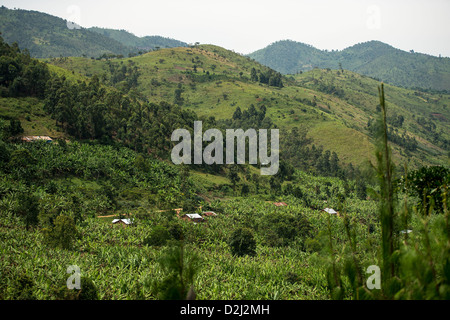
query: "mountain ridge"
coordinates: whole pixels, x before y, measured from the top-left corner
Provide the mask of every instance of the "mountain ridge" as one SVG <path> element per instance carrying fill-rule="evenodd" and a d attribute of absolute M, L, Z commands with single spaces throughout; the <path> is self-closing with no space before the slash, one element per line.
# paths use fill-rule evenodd
<path fill-rule="evenodd" d="M 186 47 L 187 43 L 174 39 L 155 35 L 149 36 L 139 37 L 128 31 L 121 29 L 121 30 L 106 28 L 96 27 L 92 27 L 88 29 L 88 30 L 104 35 L 121 43 L 126 46 L 143 50 L 153 50 L 159 48 Z"/>
<path fill-rule="evenodd" d="M 282 40 L 273 43 L 264 48 L 249 54 L 251 58 L 283 74 L 293 74 L 318 68 L 345 69 L 369 76 L 378 80 L 398 86 L 409 88 L 419 88 L 438 91 L 450 91 L 450 58 L 433 56 L 412 51 L 407 52 L 377 40 L 373 40 L 353 45 L 342 50 L 321 50 L 307 44 L 290 40 Z"/>
<path fill-rule="evenodd" d="M 119 70 L 124 67 L 138 69 L 134 90 L 150 101 L 158 103 L 164 101 L 174 102 L 194 111 L 201 117 L 214 116 L 217 121 L 231 119 L 238 107 L 244 114 L 253 104 L 256 109 L 264 106 L 267 116 L 285 133 L 295 127 L 301 127 L 309 132 L 309 137 L 325 148 L 336 152 L 343 163 L 361 164 L 373 155 L 372 128 L 369 124 L 376 118 L 376 108 L 378 101 L 377 88 L 379 81 L 347 70 L 341 71 L 322 69 L 316 69 L 293 76 L 283 76 L 281 87 L 259 82 L 264 74 L 269 74 L 274 71 L 246 57 L 213 45 L 201 45 L 188 48 L 163 49 L 128 59 L 115 59 L 108 62 L 79 58 L 64 60 L 57 59 L 49 62 L 82 76 L 97 74 L 108 83 L 117 76 L 110 74 L 110 70 Z M 412 160 L 411 165 L 417 165 L 416 161 L 427 158 L 426 162 L 445 161 L 449 138 L 447 133 L 449 116 L 447 108 L 450 104 L 449 95 L 430 93 L 395 87 L 386 84 L 386 96 L 390 104 L 389 120 L 392 124 L 392 138 L 397 142 L 393 156 L 400 162 Z"/>
<path fill-rule="evenodd" d="M 141 48 L 137 46 L 130 46 L 116 39 L 118 38 L 110 35 L 113 33 L 120 33 L 120 30 L 107 29 L 107 35 L 94 28 L 97 32 L 90 28 L 85 28 L 75 25 L 69 28 L 68 21 L 59 17 L 38 11 L 18 9 L 9 9 L 4 6 L 0 8 L 0 31 L 3 38 L 7 43 L 11 44 L 17 42 L 19 47 L 27 49 L 32 57 L 37 58 L 66 57 L 70 56 L 81 57 L 81 56 L 97 58 L 104 55 L 120 55 L 125 56 L 138 54 L 141 49 L 152 50 L 159 46 L 166 47 L 184 46 L 185 43 L 177 40 L 156 36 L 152 36 L 140 38 L 128 33 L 129 38 L 134 37 L 145 44 Z"/>

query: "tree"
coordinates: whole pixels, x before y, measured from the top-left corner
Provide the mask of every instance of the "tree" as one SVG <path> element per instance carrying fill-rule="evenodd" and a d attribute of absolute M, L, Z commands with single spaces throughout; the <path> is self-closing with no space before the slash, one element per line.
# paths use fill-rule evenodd
<path fill-rule="evenodd" d="M 238 169 L 237 165 L 230 165 L 228 173 L 228 177 L 231 182 L 233 186 L 234 191 L 236 188 L 237 183 L 241 180 L 240 179 L 238 172 L 239 169 Z"/>
<path fill-rule="evenodd" d="M 68 216 L 60 215 L 55 220 L 53 227 L 43 229 L 44 238 L 46 243 L 53 247 L 59 247 L 63 249 L 70 249 L 73 247 L 73 243 L 76 238 L 77 234 L 76 226 L 73 218 Z"/>
<path fill-rule="evenodd" d="M 358 179 L 356 185 L 356 193 L 358 198 L 362 200 L 365 200 L 367 196 L 367 190 L 366 185 L 363 179 Z"/>
<path fill-rule="evenodd" d="M 174 300 L 195 299 L 194 285 L 195 277 L 200 266 L 201 262 L 198 256 L 194 252 L 186 250 L 184 243 L 181 241 L 176 244 L 169 247 L 163 252 L 158 262 L 164 274 L 164 278 L 162 282 L 156 284 L 156 290 L 158 292 L 158 298 L 162 300 Z"/>
<path fill-rule="evenodd" d="M 11 298 L 14 300 L 32 300 L 36 299 L 36 298 L 33 292 L 35 285 L 34 281 L 33 281 L 32 277 L 24 272 L 23 272 L 18 275 L 17 275 L 10 291 Z"/>
<path fill-rule="evenodd" d="M 281 188 L 282 184 L 281 179 L 277 176 L 271 176 L 269 183 L 270 185 L 271 190 L 273 194 L 278 194 L 281 192 Z"/>
<path fill-rule="evenodd" d="M 80 281 L 80 289 L 68 289 L 66 283 L 57 288 L 54 288 L 53 291 L 54 294 L 58 300 L 77 300 L 92 301 L 100 299 L 98 295 L 98 290 L 94 283 L 91 279 L 87 277 L 81 276 Z"/>
<path fill-rule="evenodd" d="M 184 100 L 182 97 L 183 90 L 181 84 L 182 83 L 180 83 L 175 91 L 174 98 L 174 103 L 180 106 L 183 104 Z"/>
<path fill-rule="evenodd" d="M 240 227 L 235 230 L 230 237 L 228 242 L 231 249 L 233 255 L 241 256 L 248 255 L 252 256 L 256 255 L 256 241 L 254 238 L 253 232 L 249 229 Z"/>
<path fill-rule="evenodd" d="M 161 226 L 157 226 L 152 229 L 152 230 L 150 234 L 144 241 L 144 245 L 153 246 L 164 246 L 171 237 L 170 233 L 169 232 L 165 227 Z"/>
<path fill-rule="evenodd" d="M 332 176 L 336 176 L 338 175 L 339 167 L 339 159 L 336 153 L 334 152 L 332 152 L 330 163 L 330 172 Z"/>
<path fill-rule="evenodd" d="M 15 119 L 11 119 L 13 120 L 10 120 L 10 124 L 8 130 L 9 136 L 15 136 L 23 133 L 24 132 L 24 128 L 23 130 L 20 120 Z"/>
<path fill-rule="evenodd" d="M 259 80 L 257 72 L 255 68 L 252 68 L 251 73 L 251 81 L 257 81 Z"/>
<path fill-rule="evenodd" d="M 426 214 L 428 214 L 431 206 L 438 212 L 443 212 L 444 204 L 443 192 L 444 186 L 450 184 L 450 170 L 441 166 L 431 166 L 429 167 L 423 167 L 417 170 L 412 171 L 408 173 L 407 182 L 409 187 L 407 191 L 412 195 L 417 197 Z"/>
<path fill-rule="evenodd" d="M 5 165 L 9 163 L 11 154 L 8 148 L 7 144 L 0 139 L 0 169 Z M 0 133 L 1 135 L 1 131 Z"/>
<path fill-rule="evenodd" d="M 240 107 L 238 106 L 235 111 L 232 118 L 234 119 L 232 120 L 238 120 L 242 118 L 242 113 Z"/>
<path fill-rule="evenodd" d="M 17 198 L 18 205 L 15 210 L 17 215 L 23 217 L 24 221 L 25 221 L 27 230 L 28 230 L 30 226 L 39 224 L 38 223 L 39 205 L 37 196 L 31 195 L 27 194 L 29 193 L 20 193 Z"/>
<path fill-rule="evenodd" d="M 245 196 L 249 194 L 250 191 L 249 186 L 248 184 L 244 184 L 241 189 L 241 196 Z"/>

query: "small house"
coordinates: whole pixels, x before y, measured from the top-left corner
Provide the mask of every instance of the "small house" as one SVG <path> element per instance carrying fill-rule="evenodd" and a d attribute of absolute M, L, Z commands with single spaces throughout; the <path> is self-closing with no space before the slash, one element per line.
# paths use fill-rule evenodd
<path fill-rule="evenodd" d="M 216 216 L 218 215 L 214 212 L 212 211 L 208 211 L 206 212 L 201 213 L 204 214 L 202 215 L 209 217 Z"/>
<path fill-rule="evenodd" d="M 131 219 L 114 219 L 112 222 L 113 225 L 122 225 L 120 226 L 125 227 L 132 224 L 132 223 Z"/>
<path fill-rule="evenodd" d="M 204 218 L 201 215 L 197 214 L 186 214 L 182 216 L 181 219 L 190 221 L 198 223 L 199 222 L 204 222 Z"/>
<path fill-rule="evenodd" d="M 21 140 L 25 142 L 43 141 L 47 142 L 48 143 L 52 143 L 53 140 L 48 136 L 23 136 Z"/>
<path fill-rule="evenodd" d="M 338 214 L 338 212 L 331 208 L 326 208 L 322 210 L 330 214 Z"/>
<path fill-rule="evenodd" d="M 274 205 L 278 207 L 287 206 L 287 204 L 283 202 L 275 202 Z"/>

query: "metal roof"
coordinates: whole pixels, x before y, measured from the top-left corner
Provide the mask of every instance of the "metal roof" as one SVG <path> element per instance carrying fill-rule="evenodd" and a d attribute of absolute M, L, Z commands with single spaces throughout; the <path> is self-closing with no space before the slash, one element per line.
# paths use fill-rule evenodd
<path fill-rule="evenodd" d="M 121 221 L 128 225 L 132 224 L 132 223 L 131 219 L 115 219 L 111 222 L 114 224 L 117 223 Z"/>
<path fill-rule="evenodd" d="M 21 140 L 25 141 L 29 141 L 44 140 L 50 142 L 53 140 L 50 137 L 46 136 L 25 136 L 21 138 L 23 139 Z"/>
<path fill-rule="evenodd" d="M 203 217 L 201 215 L 197 214 L 186 214 L 186 216 L 192 219 L 203 219 Z"/>
<path fill-rule="evenodd" d="M 324 208 L 326 209 L 322 210 L 330 214 L 337 214 L 337 213 L 334 209 L 328 208 Z"/>
<path fill-rule="evenodd" d="M 286 206 L 288 205 L 284 202 L 275 202 L 274 205 L 278 207 L 282 206 Z"/>

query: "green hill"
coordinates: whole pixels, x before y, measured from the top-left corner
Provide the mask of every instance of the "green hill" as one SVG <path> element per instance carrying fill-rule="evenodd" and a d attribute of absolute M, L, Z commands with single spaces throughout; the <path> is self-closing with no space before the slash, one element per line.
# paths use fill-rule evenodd
<path fill-rule="evenodd" d="M 348 164 L 363 164 L 373 153 L 375 119 L 386 104 L 377 95 L 378 81 L 346 70 L 313 70 L 298 75 L 286 77 L 245 57 L 212 45 L 157 50 L 137 57 L 124 59 L 55 58 L 42 60 L 33 59 L 14 45 L 10 47 L 0 36 L 0 237 L 2 242 L 0 300 L 170 300 L 179 299 L 216 300 L 443 299 L 450 297 L 447 187 L 450 180 L 450 171 L 446 167 L 423 168 L 409 173 L 407 183 L 393 184 L 402 171 L 393 172 L 389 154 L 381 150 L 376 173 L 378 184 L 374 183 L 370 174 Z M 260 176 L 255 165 L 174 165 L 169 159 L 172 131 L 179 128 L 191 129 L 195 120 L 202 120 L 205 128 L 280 128 L 282 141 L 279 174 L 269 177 Z M 447 162 L 450 95 L 386 86 L 388 138 L 398 165 L 408 161 L 410 167 Z M 395 270 L 382 290 L 367 290 L 373 265 Z M 23 134 L 51 135 L 54 141 L 19 141 Z M 190 221 L 184 213 L 203 214 L 202 221 Z M 71 278 L 77 282 L 78 275 L 82 289 L 69 289 Z M 116 219 L 128 218 L 123 225 L 112 223 Z M 330 215 L 325 208 L 334 208 L 340 211 Z M 80 271 L 68 277 L 72 266 Z M 175 318 L 181 310 L 172 307 Z M 390 150 L 385 142 L 381 149 Z M 391 248 L 387 255 L 382 248 Z"/>
<path fill-rule="evenodd" d="M 337 69 L 341 68 L 363 74 L 394 85 L 411 88 L 421 88 L 441 91 L 442 90 L 450 91 L 450 58 L 444 58 L 418 53 L 402 51 L 379 41 L 371 41 L 354 45 L 341 51 L 335 51 L 319 50 L 311 46 L 288 40 L 276 42 L 263 49 L 250 54 L 249 57 L 284 74 L 292 74 L 313 69 L 315 67 Z"/>
<path fill-rule="evenodd" d="M 51 63 L 80 75 L 90 76 L 97 74 L 107 84 L 123 88 L 132 88 L 146 100 L 158 103 L 165 101 L 178 104 L 184 109 L 190 109 L 200 116 L 207 118 L 213 116 L 215 120 L 227 123 L 233 116 L 238 107 L 242 110 L 265 108 L 267 117 L 282 130 L 281 139 L 286 142 L 291 137 L 289 132 L 294 128 L 305 130 L 308 138 L 312 139 L 308 146 L 317 145 L 336 153 L 343 164 L 360 165 L 373 158 L 374 144 L 372 123 L 377 116 L 378 95 L 377 91 L 378 81 L 349 71 L 313 70 L 294 76 L 283 77 L 283 87 L 260 83 L 261 75 L 273 73 L 270 69 L 246 57 L 213 45 L 203 45 L 192 48 L 177 48 L 160 50 L 129 59 L 117 59 L 113 61 L 100 61 L 80 58 L 54 59 Z M 413 167 L 425 164 L 442 164 L 448 161 L 449 140 L 450 96 L 445 94 L 434 94 L 416 90 L 404 89 L 387 85 L 386 92 L 389 103 L 389 114 L 392 141 L 394 145 L 394 157 L 398 163 L 406 162 Z M 116 82 L 117 72 L 121 68 L 129 71 L 134 68 L 137 81 L 131 86 L 123 82 Z M 252 79 L 252 69 L 260 77 Z"/>
<path fill-rule="evenodd" d="M 117 54 L 128 55 L 131 49 L 117 41 L 110 38 L 88 30 L 84 28 L 68 28 L 66 20 L 60 18 L 36 11 L 16 10 L 11 10 L 3 6 L 0 9 L 0 31 L 5 41 L 10 44 L 17 42 L 20 48 L 27 48 L 33 57 L 42 58 L 66 56 L 79 56 L 96 57 L 106 54 Z"/>
<path fill-rule="evenodd" d="M 159 36 L 152 36 L 138 37 L 131 33 L 124 30 L 117 30 L 97 27 L 93 27 L 88 29 L 89 30 L 101 34 L 117 41 L 121 43 L 126 46 L 138 49 L 139 50 L 153 50 L 159 48 L 186 47 L 187 43 L 173 39 L 163 37 Z"/>

